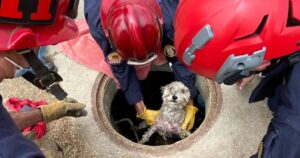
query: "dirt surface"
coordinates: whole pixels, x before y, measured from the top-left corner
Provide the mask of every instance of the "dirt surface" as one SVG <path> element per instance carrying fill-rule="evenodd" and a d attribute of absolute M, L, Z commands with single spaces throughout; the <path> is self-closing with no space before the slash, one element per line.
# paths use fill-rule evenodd
<path fill-rule="evenodd" d="M 72 122 L 73 118 L 67 117 L 49 123 L 47 126 L 47 133 L 43 139 L 48 139 L 53 140 L 61 147 L 66 158 L 80 158 L 84 157 L 87 158 L 91 158 L 98 157 L 96 152 L 90 151 L 88 150 L 87 145 L 76 130 L 81 127 L 77 126 L 75 127 Z M 45 92 L 40 90 L 33 86 L 22 78 L 17 78 L 12 80 L 4 80 L 0 85 L 0 93 L 3 97 L 4 103 L 8 98 L 12 97 L 27 98 L 33 100 L 44 100 L 48 102 L 56 101 L 56 99 L 51 95 Z M 48 145 L 42 143 L 41 147 Z"/>
<path fill-rule="evenodd" d="M 80 128 L 74 126 L 71 121 L 71 118 L 64 118 L 59 120 L 49 123 L 48 127 L 48 131 L 45 137 L 50 138 L 56 142 L 63 150 L 64 156 L 69 158 L 81 158 L 85 157 L 92 158 L 97 157 L 97 156 L 96 152 L 90 152 L 87 148 L 87 146 L 81 138 L 79 133 L 77 132 L 76 128 Z"/>

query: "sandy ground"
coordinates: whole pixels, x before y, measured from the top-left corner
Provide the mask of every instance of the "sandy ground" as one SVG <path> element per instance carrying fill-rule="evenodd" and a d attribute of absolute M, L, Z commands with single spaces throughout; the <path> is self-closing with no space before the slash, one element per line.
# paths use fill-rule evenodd
<path fill-rule="evenodd" d="M 66 117 L 56 121 L 50 122 L 47 126 L 47 132 L 43 139 L 49 139 L 55 141 L 63 150 L 65 157 L 75 158 L 92 157 L 90 158 L 97 157 L 97 153 L 90 150 L 89 151 L 87 145 L 83 140 L 78 132 L 77 128 L 80 128 L 80 126 L 75 126 L 72 122 L 72 118 Z M 45 92 L 40 90 L 33 86 L 22 78 L 17 78 L 12 80 L 4 80 L 0 85 L 0 94 L 2 95 L 4 102 L 11 97 L 28 98 L 32 100 L 44 100 L 49 103 L 57 100 L 53 96 Z M 39 144 L 42 146 L 44 144 Z"/>

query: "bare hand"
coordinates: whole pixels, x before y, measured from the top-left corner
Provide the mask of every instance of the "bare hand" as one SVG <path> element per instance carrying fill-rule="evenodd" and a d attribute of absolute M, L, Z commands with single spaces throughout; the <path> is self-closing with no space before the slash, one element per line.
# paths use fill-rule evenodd
<path fill-rule="evenodd" d="M 237 82 L 236 81 L 236 85 L 240 91 L 241 90 L 242 90 L 251 82 L 254 77 L 254 75 L 251 75 L 251 76 L 244 78 Z"/>
<path fill-rule="evenodd" d="M 251 82 L 255 75 L 251 75 L 251 76 L 244 78 L 236 83 L 237 86 L 239 90 L 242 90 Z M 258 72 L 265 70 L 269 65 L 270 67 L 271 62 L 269 61 L 264 60 L 262 64 L 256 67 L 253 71 L 260 71 Z"/>

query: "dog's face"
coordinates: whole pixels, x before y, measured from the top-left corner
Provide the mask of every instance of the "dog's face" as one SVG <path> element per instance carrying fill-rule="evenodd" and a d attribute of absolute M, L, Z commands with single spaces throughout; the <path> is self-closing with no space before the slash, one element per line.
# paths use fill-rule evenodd
<path fill-rule="evenodd" d="M 162 87 L 161 89 L 163 94 L 162 97 L 164 103 L 168 103 L 168 105 L 173 106 L 171 105 L 182 106 L 181 108 L 183 108 L 188 102 L 190 98 L 190 92 L 188 88 L 182 83 L 177 81 L 175 81 L 167 85 Z"/>

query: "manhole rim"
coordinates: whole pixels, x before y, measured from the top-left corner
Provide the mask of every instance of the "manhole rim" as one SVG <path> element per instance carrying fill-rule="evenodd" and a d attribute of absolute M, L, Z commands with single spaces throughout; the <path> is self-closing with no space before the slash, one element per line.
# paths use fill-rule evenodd
<path fill-rule="evenodd" d="M 210 110 L 203 122 L 198 129 L 194 131 L 192 135 L 184 139 L 172 144 L 168 145 L 154 146 L 142 145 L 131 141 L 126 138 L 117 132 L 115 130 L 111 125 L 105 113 L 101 114 L 100 115 L 97 107 L 98 97 L 99 95 L 102 96 L 98 98 L 103 99 L 104 94 L 100 94 L 99 89 L 103 86 L 109 81 L 114 80 L 101 72 L 97 77 L 95 81 L 93 86 L 91 100 L 92 98 L 92 111 L 93 117 L 99 129 L 104 131 L 105 135 L 114 143 L 119 147 L 125 149 L 157 156 L 161 156 L 165 155 L 172 154 L 185 150 L 192 146 L 195 142 L 199 141 L 203 137 L 204 137 L 212 127 L 218 118 L 221 111 L 222 111 L 223 99 L 220 85 L 213 81 L 208 79 L 204 79 L 207 84 L 212 91 L 209 95 L 210 101 L 215 103 L 215 108 L 212 110 Z M 217 97 L 210 97 L 214 95 Z"/>

